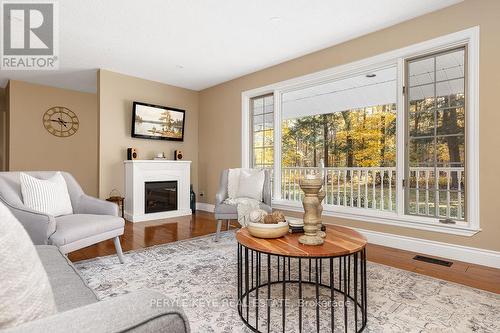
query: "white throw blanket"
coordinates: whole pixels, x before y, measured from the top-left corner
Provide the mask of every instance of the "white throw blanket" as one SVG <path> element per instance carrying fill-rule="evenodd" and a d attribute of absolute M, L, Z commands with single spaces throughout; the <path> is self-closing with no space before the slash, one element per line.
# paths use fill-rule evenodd
<path fill-rule="evenodd" d="M 248 198 L 229 198 L 224 201 L 225 204 L 231 205 L 237 207 L 238 217 L 238 221 L 244 228 L 247 224 L 250 220 L 249 216 L 251 211 L 259 208 L 259 201 L 254 199 Z"/>

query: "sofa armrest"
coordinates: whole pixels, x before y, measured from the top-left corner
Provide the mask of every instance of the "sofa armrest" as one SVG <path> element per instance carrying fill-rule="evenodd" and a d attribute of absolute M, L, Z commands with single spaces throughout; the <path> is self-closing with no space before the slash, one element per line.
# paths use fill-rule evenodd
<path fill-rule="evenodd" d="M 75 208 L 75 213 L 80 214 L 89 214 L 106 215 L 119 216 L 119 209 L 117 204 L 110 202 L 98 199 L 85 194 L 80 197 L 76 210 Z"/>
<path fill-rule="evenodd" d="M 20 325 L 6 330 L 1 333 L 49 332 L 54 333 L 81 332 L 155 332 L 186 333 L 190 331 L 188 320 L 180 308 L 173 306 L 168 306 L 168 300 L 159 292 L 148 290 L 141 291 L 115 297 L 64 312 Z"/>
<path fill-rule="evenodd" d="M 29 235 L 35 245 L 46 245 L 50 236 L 56 231 L 56 224 L 54 216 L 33 210 L 24 206 L 16 206 L 9 203 L 2 199 L 0 201 L 4 203 L 16 218 L 23 226 Z"/>

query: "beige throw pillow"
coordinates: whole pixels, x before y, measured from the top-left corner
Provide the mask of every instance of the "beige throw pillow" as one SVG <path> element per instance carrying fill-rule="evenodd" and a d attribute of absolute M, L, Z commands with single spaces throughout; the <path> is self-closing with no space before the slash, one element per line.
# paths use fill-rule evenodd
<path fill-rule="evenodd" d="M 239 184 L 240 173 L 242 169 L 238 168 L 234 168 L 236 169 L 229 169 L 228 172 L 228 197 L 229 199 L 233 199 L 237 197 L 238 188 Z"/>
<path fill-rule="evenodd" d="M 238 189 L 237 190 L 237 197 L 240 198 L 245 197 L 254 199 L 258 201 L 262 201 L 262 197 L 263 187 L 265 179 L 265 174 L 264 170 L 248 169 L 241 169 L 240 173 Z"/>
<path fill-rule="evenodd" d="M 0 294 L 0 329 L 17 326 L 23 323 L 51 315 L 56 313 L 56 307 L 52 290 L 49 280 L 31 239 L 25 230 L 4 204 L 0 202 L 0 279 L 1 283 Z"/>

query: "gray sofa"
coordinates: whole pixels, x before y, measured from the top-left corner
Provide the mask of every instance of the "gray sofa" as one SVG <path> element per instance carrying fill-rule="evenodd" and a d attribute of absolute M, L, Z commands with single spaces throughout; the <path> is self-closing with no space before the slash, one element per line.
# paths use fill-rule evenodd
<path fill-rule="evenodd" d="M 161 332 L 183 333 L 190 331 L 188 321 L 183 312 L 180 308 L 168 305 L 164 295 L 156 291 L 144 290 L 99 301 L 93 291 L 89 288 L 71 263 L 60 251 L 57 247 L 48 245 L 38 245 L 36 249 L 49 278 L 52 288 L 58 312 L 57 314 L 1 331 L 2 333 L 13 332 L 48 332 L 52 333 L 85 332 Z"/>

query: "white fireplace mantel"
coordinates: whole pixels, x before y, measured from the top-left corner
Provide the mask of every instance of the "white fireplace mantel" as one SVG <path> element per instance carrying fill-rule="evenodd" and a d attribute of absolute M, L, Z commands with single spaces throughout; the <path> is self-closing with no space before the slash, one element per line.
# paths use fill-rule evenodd
<path fill-rule="evenodd" d="M 129 221 L 136 222 L 183 216 L 192 214 L 190 207 L 190 169 L 191 161 L 155 160 L 128 160 L 124 161 L 125 169 L 125 218 Z M 145 214 L 145 183 L 154 181 L 177 181 L 177 210 Z"/>

